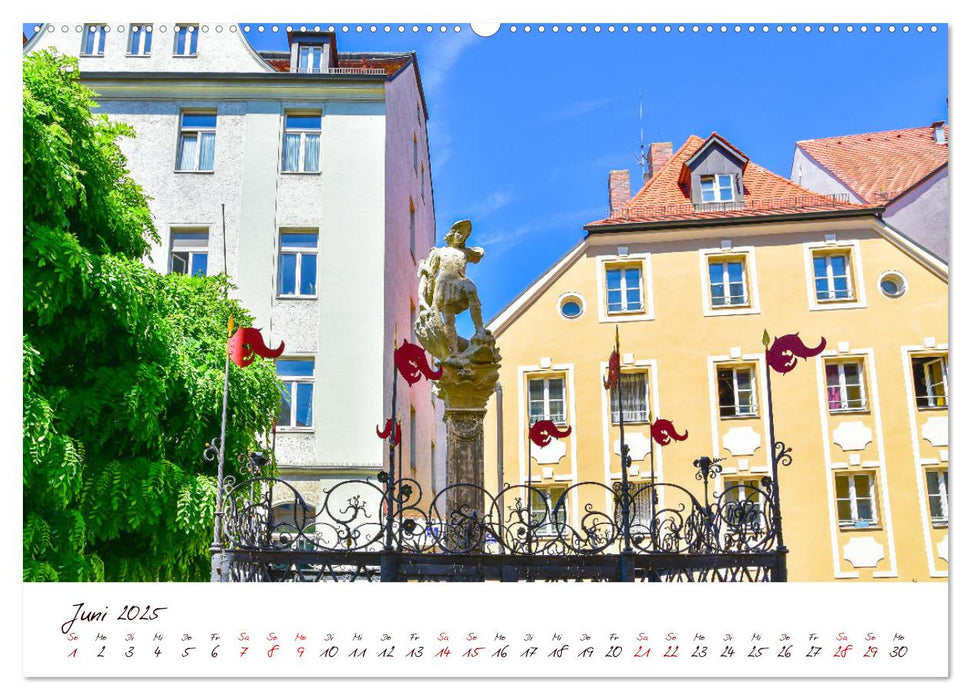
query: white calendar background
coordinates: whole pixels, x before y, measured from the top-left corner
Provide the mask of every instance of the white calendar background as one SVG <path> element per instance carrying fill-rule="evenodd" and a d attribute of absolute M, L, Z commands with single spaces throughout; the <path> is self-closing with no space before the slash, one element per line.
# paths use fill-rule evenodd
<path fill-rule="evenodd" d="M 575 583 L 571 584 L 330 584 L 282 586 L 250 584 L 25 584 L 24 674 L 29 677 L 507 677 L 946 677 L 948 673 L 947 586 L 939 584 L 797 584 L 648 585 Z"/>

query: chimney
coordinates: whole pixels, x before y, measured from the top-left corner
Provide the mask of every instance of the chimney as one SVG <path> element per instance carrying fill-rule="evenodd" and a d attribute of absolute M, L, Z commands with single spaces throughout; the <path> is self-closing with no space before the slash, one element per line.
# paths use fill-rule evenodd
<path fill-rule="evenodd" d="M 609 208 L 611 217 L 618 212 L 627 202 L 630 198 L 630 175 L 628 170 L 612 170 L 609 174 L 608 182 L 609 196 Z"/>
<path fill-rule="evenodd" d="M 648 168 L 645 176 L 649 179 L 655 175 L 659 170 L 672 159 L 672 142 L 665 142 L 663 143 L 652 143 L 649 148 L 648 155 Z"/>
<path fill-rule="evenodd" d="M 937 121 L 932 124 L 935 143 L 940 144 L 947 144 L 947 138 L 945 130 L 945 121 Z"/>

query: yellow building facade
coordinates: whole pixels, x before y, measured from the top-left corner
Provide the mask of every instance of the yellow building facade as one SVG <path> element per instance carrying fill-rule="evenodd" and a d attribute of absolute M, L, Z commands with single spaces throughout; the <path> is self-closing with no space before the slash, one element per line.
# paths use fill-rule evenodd
<path fill-rule="evenodd" d="M 771 472 L 764 330 L 773 338 L 797 332 L 808 347 L 827 340 L 822 353 L 799 361 L 793 372 L 771 375 L 776 439 L 791 448 L 792 464 L 779 468 L 779 490 L 790 581 L 921 581 L 947 579 L 948 361 L 947 267 L 881 221 L 878 210 L 816 196 L 754 164 L 715 133 L 708 140 L 693 137 L 657 171 L 634 198 L 613 203 L 610 218 L 588 225 L 585 238 L 489 323 L 502 353 L 501 412 L 493 397 L 486 422 L 486 488 L 530 483 L 553 505 L 566 493 L 564 519 L 578 527 L 587 508 L 612 509 L 606 489 L 568 487 L 585 482 L 618 483 L 621 478 L 618 412 L 623 409 L 631 462 L 627 478 L 637 487 L 655 481 L 680 485 L 704 499 L 693 462 L 702 455 L 723 460 L 708 489 L 713 497 L 730 489 L 740 496 Z M 625 406 L 613 405 L 602 380 L 618 332 Z M 528 427 L 542 418 L 573 428 L 570 435 L 543 448 L 528 445 Z M 688 439 L 659 446 L 650 439 L 650 420 L 666 418 Z"/>

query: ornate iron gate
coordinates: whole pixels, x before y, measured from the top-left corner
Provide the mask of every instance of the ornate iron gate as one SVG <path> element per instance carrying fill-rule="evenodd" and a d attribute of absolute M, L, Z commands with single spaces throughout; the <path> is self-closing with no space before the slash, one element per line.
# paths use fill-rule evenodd
<path fill-rule="evenodd" d="M 665 483 L 648 484 L 580 482 L 566 487 L 554 502 L 532 485 L 511 485 L 494 494 L 472 484 L 454 484 L 426 498 L 418 482 L 381 473 L 375 478 L 345 480 L 324 491 L 320 505 L 313 508 L 287 480 L 261 475 L 266 459 L 251 454 L 243 481 L 225 478 L 224 512 L 216 514 L 221 540 L 213 545 L 213 579 L 224 581 L 572 581 L 786 581 L 786 564 L 775 482 L 766 475 L 757 486 L 736 484 L 717 494 L 710 490 L 710 479 L 721 468 L 707 457 L 695 461 L 703 492 L 700 498 L 682 486 Z M 469 502 L 466 497 L 453 498 L 464 489 L 482 491 L 483 512 L 449 506 L 449 501 Z M 777 442 L 777 456 L 788 452 Z"/>

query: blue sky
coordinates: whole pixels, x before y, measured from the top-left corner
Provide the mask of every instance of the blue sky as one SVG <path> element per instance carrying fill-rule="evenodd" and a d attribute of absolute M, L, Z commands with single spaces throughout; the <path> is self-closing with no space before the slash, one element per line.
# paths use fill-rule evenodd
<path fill-rule="evenodd" d="M 584 235 L 581 226 L 606 214 L 608 170 L 631 168 L 633 189 L 641 176 L 634 157 L 639 147 L 638 93 L 642 90 L 644 142 L 672 141 L 675 149 L 691 134 L 721 133 L 757 163 L 788 177 L 795 140 L 923 125 L 947 117 L 947 29 L 898 25 L 854 29 L 796 25 L 798 31 L 741 27 L 741 31 L 685 27 L 629 29 L 572 25 L 573 29 L 518 25 L 505 25 L 492 37 L 478 37 L 466 26 L 441 28 L 385 32 L 383 26 L 338 24 L 338 46 L 341 51 L 416 51 L 429 107 L 429 137 L 439 240 L 454 220 L 471 217 L 474 227 L 472 243 L 486 247 L 486 259 L 469 270 L 480 291 L 485 316 L 488 320 Z M 285 24 L 252 22 L 247 35 L 256 48 L 286 48 Z"/>

